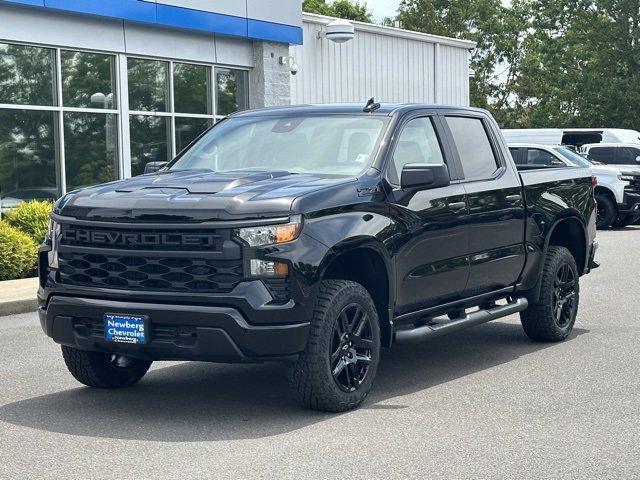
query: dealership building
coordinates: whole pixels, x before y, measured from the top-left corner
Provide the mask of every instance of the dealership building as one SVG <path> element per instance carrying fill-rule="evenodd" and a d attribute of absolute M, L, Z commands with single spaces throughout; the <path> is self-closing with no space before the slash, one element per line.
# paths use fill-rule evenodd
<path fill-rule="evenodd" d="M 149 161 L 168 161 L 217 120 L 237 110 L 295 103 L 364 102 L 372 96 L 383 102 L 417 102 L 467 105 L 469 97 L 469 52 L 474 43 L 352 21 L 340 38 L 331 37 L 331 18 L 302 13 L 300 0 L 0 0 L 0 211 L 30 198 L 53 199 L 74 188 L 139 175 Z"/>

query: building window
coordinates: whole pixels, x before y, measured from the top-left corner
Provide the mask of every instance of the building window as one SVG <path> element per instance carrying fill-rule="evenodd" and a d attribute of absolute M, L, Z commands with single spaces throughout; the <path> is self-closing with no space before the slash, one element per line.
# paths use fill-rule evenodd
<path fill-rule="evenodd" d="M 114 180 L 129 174 L 128 162 L 131 161 L 130 175 L 141 175 L 148 162 L 169 161 L 217 121 L 230 113 L 248 108 L 248 75 L 246 71 L 178 61 L 130 57 L 124 55 L 4 43 L 0 43 L 0 213 L 30 199 L 54 199 L 73 189 Z M 123 133 L 127 139 L 126 145 L 121 142 Z M 119 92 L 120 85 L 128 87 Z"/>
<path fill-rule="evenodd" d="M 113 110 L 117 108 L 115 90 L 115 56 L 63 50 L 61 56 L 63 102 L 65 107 L 101 109 Z"/>
<path fill-rule="evenodd" d="M 246 71 L 215 68 L 211 66 L 191 63 L 134 58 L 127 59 L 128 67 L 130 144 L 132 176 L 143 174 L 147 162 L 167 162 L 183 150 L 218 120 L 235 111 L 246 109 L 248 105 L 248 76 Z"/>
<path fill-rule="evenodd" d="M 247 73 L 243 71 L 226 69 L 217 69 L 216 73 L 217 93 L 217 115 L 222 116 L 228 115 L 236 111 L 244 110 L 248 108 L 248 82 Z"/>
<path fill-rule="evenodd" d="M 60 162 L 58 144 L 58 128 L 59 116 L 56 106 L 55 71 L 55 50 L 44 48 L 0 43 L 0 214 L 15 206 L 22 201 L 33 199 L 52 200 L 61 195 L 60 172 Z"/>
<path fill-rule="evenodd" d="M 118 121 L 115 56 L 113 55 L 0 43 L 0 150 L 0 207 L 3 211 L 29 199 L 54 199 L 69 190 L 119 178 Z"/>

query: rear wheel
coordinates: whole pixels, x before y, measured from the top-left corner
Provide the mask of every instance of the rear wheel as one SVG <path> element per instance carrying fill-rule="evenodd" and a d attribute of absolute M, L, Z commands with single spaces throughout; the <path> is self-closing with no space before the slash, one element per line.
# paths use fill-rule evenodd
<path fill-rule="evenodd" d="M 146 373 L 151 366 L 152 362 L 135 359 L 115 354 L 83 351 L 72 347 L 62 346 L 62 354 L 68 369 L 75 379 L 87 386 L 106 389 L 114 389 L 128 387 L 137 383 Z"/>
<path fill-rule="evenodd" d="M 597 216 L 596 227 L 599 229 L 609 228 L 616 219 L 617 214 L 616 207 L 612 199 L 608 195 L 601 193 L 597 193 L 595 197 L 597 205 Z"/>
<path fill-rule="evenodd" d="M 380 330 L 376 308 L 368 292 L 358 283 L 342 280 L 328 280 L 322 282 L 310 329 L 309 340 L 306 348 L 290 371 L 290 383 L 294 396 L 307 407 L 316 410 L 335 412 L 347 411 L 360 405 L 369 393 L 376 375 L 380 354 Z"/>
<path fill-rule="evenodd" d="M 537 302 L 530 302 L 529 307 L 520 314 L 523 327 L 527 336 L 536 341 L 553 342 L 558 342 L 566 339 L 573 329 L 578 311 L 579 299 L 579 277 L 575 259 L 566 247 L 550 246 L 548 250 L 542 274 L 540 295 Z"/>

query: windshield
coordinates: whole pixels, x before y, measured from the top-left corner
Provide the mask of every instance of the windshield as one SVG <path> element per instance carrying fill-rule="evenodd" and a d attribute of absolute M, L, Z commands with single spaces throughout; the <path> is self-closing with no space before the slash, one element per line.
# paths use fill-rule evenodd
<path fill-rule="evenodd" d="M 555 147 L 554 150 L 555 150 L 572 163 L 577 166 L 584 167 L 589 167 L 593 164 L 588 160 L 574 151 L 566 147 Z"/>
<path fill-rule="evenodd" d="M 388 117 L 358 116 L 329 116 L 310 115 L 291 117 L 246 117 L 228 118 L 207 133 L 170 166 L 171 170 L 205 169 L 218 172 L 238 170 L 285 170 L 290 172 L 347 176 L 357 175 L 369 166 L 388 121 Z"/>

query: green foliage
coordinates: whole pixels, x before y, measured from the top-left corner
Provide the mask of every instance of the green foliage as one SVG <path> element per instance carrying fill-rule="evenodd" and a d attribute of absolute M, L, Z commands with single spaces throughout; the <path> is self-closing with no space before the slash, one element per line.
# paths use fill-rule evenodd
<path fill-rule="evenodd" d="M 37 245 L 28 235 L 13 227 L 4 221 L 0 221 L 0 281 L 22 278 L 35 272 L 37 261 Z"/>
<path fill-rule="evenodd" d="M 477 41 L 477 48 L 472 52 L 471 67 L 477 75 L 471 81 L 471 104 L 489 109 L 503 127 L 541 128 L 546 127 L 615 127 L 640 129 L 637 112 L 640 101 L 640 10 L 637 2 L 626 0 L 569 1 L 549 0 L 514 0 L 508 3 L 497 0 L 402 0 L 397 18 L 404 28 L 435 34 Z"/>
<path fill-rule="evenodd" d="M 370 23 L 373 22 L 373 15 L 365 2 L 361 3 L 357 1 L 345 0 L 335 0 L 329 4 L 326 0 L 303 0 L 303 11 L 313 13 L 346 19 L 356 21 L 366 22 Z"/>
<path fill-rule="evenodd" d="M 52 209 L 52 203 L 44 201 L 29 201 L 31 202 L 22 203 L 16 208 L 6 214 L 5 219 L 6 223 L 26 234 L 37 244 L 42 243 L 46 235 L 50 216 Z"/>

